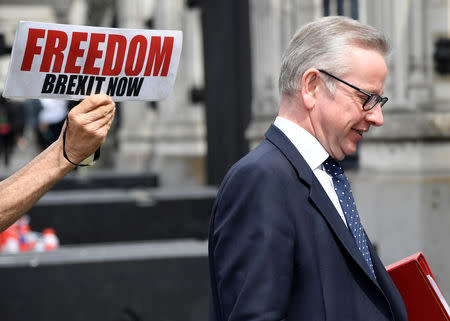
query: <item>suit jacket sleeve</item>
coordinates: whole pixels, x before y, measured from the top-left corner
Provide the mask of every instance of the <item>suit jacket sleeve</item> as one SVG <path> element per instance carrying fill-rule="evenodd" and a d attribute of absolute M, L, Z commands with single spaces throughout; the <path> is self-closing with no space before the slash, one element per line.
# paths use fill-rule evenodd
<path fill-rule="evenodd" d="M 212 302 L 214 317 L 220 321 L 255 320 L 280 320 L 285 318 L 292 283 L 294 266 L 294 225 L 289 216 L 292 212 L 286 199 L 289 186 L 283 183 L 279 172 L 272 167 L 244 161 L 233 168 L 224 180 L 218 195 L 213 211 L 211 223 L 209 248 L 213 298 Z"/>

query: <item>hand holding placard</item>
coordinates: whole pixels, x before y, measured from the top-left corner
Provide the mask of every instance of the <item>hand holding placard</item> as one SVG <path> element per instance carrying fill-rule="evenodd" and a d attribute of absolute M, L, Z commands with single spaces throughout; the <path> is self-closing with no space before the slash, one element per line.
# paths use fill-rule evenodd
<path fill-rule="evenodd" d="M 68 115 L 68 119 L 63 130 L 65 137 L 64 147 L 66 159 L 73 164 L 78 164 L 87 158 L 97 150 L 104 142 L 113 120 L 115 111 L 115 105 L 109 96 L 102 94 L 98 94 L 89 97 L 85 99 L 78 105 L 71 110 Z M 59 140 L 61 141 L 62 137 L 60 135 Z"/>
<path fill-rule="evenodd" d="M 20 22 L 12 49 L 11 60 L 3 94 L 5 97 L 36 98 L 85 99 L 69 113 L 63 132 L 57 140 L 19 171 L 0 183 L 2 194 L 0 213 L 0 231 L 6 228 L 20 217 L 58 181 L 78 164 L 97 150 L 104 141 L 113 120 L 115 108 L 112 98 L 116 101 L 131 100 L 160 100 L 168 96 L 174 83 L 181 52 L 182 40 L 182 31 L 121 29 L 52 24 L 33 22 Z M 90 96 L 93 92 L 104 94 Z"/>

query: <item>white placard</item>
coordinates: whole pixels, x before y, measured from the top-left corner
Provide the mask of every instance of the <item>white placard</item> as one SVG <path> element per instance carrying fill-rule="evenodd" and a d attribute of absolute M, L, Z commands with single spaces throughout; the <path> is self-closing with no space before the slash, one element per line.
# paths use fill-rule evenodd
<path fill-rule="evenodd" d="M 108 28 L 21 21 L 17 30 L 11 56 L 10 64 L 3 95 L 6 97 L 37 98 L 81 99 L 95 93 L 106 93 L 116 101 L 133 100 L 161 100 L 168 96 L 175 80 L 182 48 L 182 31 Z"/>

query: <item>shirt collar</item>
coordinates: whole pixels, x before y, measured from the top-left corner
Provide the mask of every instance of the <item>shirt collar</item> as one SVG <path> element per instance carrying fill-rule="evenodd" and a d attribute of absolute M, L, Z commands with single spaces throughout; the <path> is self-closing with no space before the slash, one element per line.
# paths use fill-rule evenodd
<path fill-rule="evenodd" d="M 279 116 L 274 120 L 274 125 L 278 127 L 288 138 L 294 145 L 300 153 L 312 170 L 314 170 L 322 166 L 322 164 L 329 156 L 328 152 L 325 149 L 316 138 L 303 128 L 295 123 L 285 118 Z"/>

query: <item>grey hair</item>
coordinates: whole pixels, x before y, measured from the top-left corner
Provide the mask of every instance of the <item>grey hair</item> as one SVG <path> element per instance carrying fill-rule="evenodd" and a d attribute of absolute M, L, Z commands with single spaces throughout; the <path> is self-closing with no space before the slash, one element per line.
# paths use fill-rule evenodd
<path fill-rule="evenodd" d="M 390 51 L 389 45 L 384 35 L 372 27 L 362 24 L 355 20 L 346 17 L 338 16 L 331 16 L 318 19 L 305 25 L 297 31 L 288 46 L 282 58 L 280 75 L 279 80 L 279 87 L 280 95 L 291 95 L 299 89 L 301 79 L 305 71 L 311 68 L 323 69 L 337 76 L 341 76 L 348 72 L 351 66 L 351 62 L 346 59 L 352 47 L 356 47 L 378 51 L 381 55 L 386 56 Z M 327 76 L 326 83 L 332 94 L 334 93 L 335 80 Z"/>

